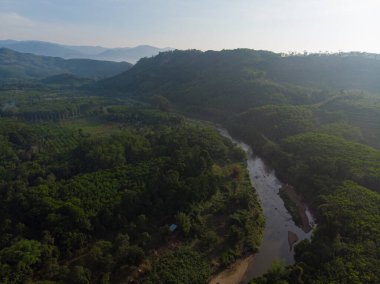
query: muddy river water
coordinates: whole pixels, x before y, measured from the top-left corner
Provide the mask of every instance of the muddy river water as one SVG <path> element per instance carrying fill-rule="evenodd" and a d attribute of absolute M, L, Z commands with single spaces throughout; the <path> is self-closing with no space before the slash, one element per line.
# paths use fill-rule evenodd
<path fill-rule="evenodd" d="M 268 167 L 261 158 L 254 155 L 251 148 L 246 144 L 232 138 L 227 131 L 223 129 L 219 129 L 220 134 L 228 138 L 235 144 L 241 147 L 247 154 L 247 168 L 252 183 L 260 199 L 266 221 L 266 225 L 262 242 L 258 252 L 239 261 L 229 269 L 218 275 L 209 282 L 212 283 L 247 283 L 252 279 L 263 274 L 268 271 L 275 260 L 280 260 L 286 264 L 290 264 L 294 263 L 294 252 L 293 247 L 289 245 L 289 240 L 297 236 L 298 241 L 311 237 L 311 232 L 305 232 L 293 222 L 292 218 L 285 207 L 283 201 L 278 194 L 279 190 L 283 185 L 276 177 L 274 170 Z M 306 214 L 312 227 L 314 222 L 309 211 L 306 209 Z"/>

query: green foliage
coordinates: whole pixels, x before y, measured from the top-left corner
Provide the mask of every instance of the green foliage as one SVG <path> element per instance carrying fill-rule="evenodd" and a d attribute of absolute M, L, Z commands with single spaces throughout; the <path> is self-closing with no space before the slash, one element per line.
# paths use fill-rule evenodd
<path fill-rule="evenodd" d="M 74 154 L 77 159 L 78 157 L 79 168 L 82 172 L 87 171 L 92 171 L 101 169 L 105 169 L 123 165 L 126 161 L 125 155 L 125 151 L 123 145 L 111 138 L 105 138 L 101 140 L 99 139 L 90 139 L 82 142 Z"/>
<path fill-rule="evenodd" d="M 306 133 L 288 138 L 283 142 L 283 146 L 286 151 L 294 154 L 292 164 L 304 164 L 309 172 L 315 175 L 326 175 L 341 180 L 346 179 L 350 179 L 374 190 L 379 190 L 380 186 L 380 151 L 374 149 L 370 147 L 361 144 L 350 142 L 338 137 L 324 134 L 314 133 Z"/>
<path fill-rule="evenodd" d="M 191 250 L 176 253 L 177 260 L 173 266 L 183 262 L 183 271 L 194 266 L 187 276 L 181 274 L 185 282 L 193 279 L 203 283 L 211 274 L 207 262 L 220 253 L 216 245 L 201 256 L 197 251 L 203 251 L 205 244 L 216 241 L 223 247 L 234 247 L 235 258 L 259 243 L 263 225 L 260 207 L 249 183 L 243 183 L 245 172 L 241 169 L 233 174 L 229 171 L 215 172 L 215 168 L 238 168 L 231 164 L 243 162 L 244 155 L 214 130 L 199 123 L 187 121 L 180 117 L 152 109 L 137 107 L 111 106 L 93 118 L 59 123 L 29 123 L 10 118 L 0 118 L 0 155 L 5 159 L 0 162 L 1 183 L 0 216 L 0 275 L 5 282 L 15 278 L 15 282 L 48 280 L 75 283 L 113 283 L 123 281 L 136 274 L 137 267 L 152 259 L 155 250 L 165 247 L 171 236 L 190 246 Z M 217 194 L 223 194 L 223 203 L 228 204 L 230 200 L 233 205 L 224 207 L 228 217 L 240 209 L 241 226 L 236 226 L 234 233 L 241 235 L 242 239 L 229 242 L 215 224 L 204 227 L 214 217 L 210 212 Z M 170 235 L 167 228 L 173 221 L 179 224 L 179 230 Z M 96 135 L 104 125 L 115 130 Z M 195 271 L 200 274 L 194 278 Z M 247 215 L 254 210 L 255 214 Z"/>
<path fill-rule="evenodd" d="M 264 134 L 277 142 L 266 139 L 262 139 L 253 142 L 257 149 L 277 167 L 277 172 L 282 178 L 296 186 L 318 208 L 319 226 L 311 242 L 302 242 L 296 246 L 296 264 L 287 268 L 283 271 L 269 272 L 263 277 L 258 279 L 255 283 L 279 283 L 284 280 L 290 283 L 378 283 L 379 275 L 375 268 L 379 265 L 377 244 L 379 239 L 378 230 L 378 210 L 378 194 L 380 186 L 380 152 L 376 149 L 359 143 L 364 141 L 370 145 L 370 141 L 361 136 L 359 129 L 351 124 L 338 121 L 325 123 L 313 129 L 304 129 L 300 134 L 292 135 L 292 131 L 285 132 L 284 139 L 279 140 L 267 134 L 276 131 L 271 125 L 268 129 L 256 130 L 256 135 Z M 249 132 L 249 127 L 242 127 L 239 133 L 244 133 L 246 128 Z M 318 109 L 313 116 L 319 119 L 320 114 Z M 290 127 L 292 123 L 285 123 Z M 370 192 L 367 188 L 377 192 Z M 244 136 L 250 139 L 254 137 Z"/>
<path fill-rule="evenodd" d="M 228 112 L 246 110 L 251 107 L 269 104 L 280 105 L 291 102 L 304 103 L 312 101 L 312 92 L 303 88 L 292 86 L 285 86 L 267 79 L 266 72 L 261 68 L 267 63 L 282 59 L 279 55 L 270 52 L 247 50 L 227 50 L 219 52 L 209 51 L 204 53 L 197 51 L 176 51 L 162 53 L 153 58 L 140 60 L 130 71 L 102 82 L 94 86 L 94 91 L 121 93 L 127 92 L 140 99 L 150 100 L 150 95 L 162 96 L 190 112 L 215 113 L 218 109 Z"/>
<path fill-rule="evenodd" d="M 282 262 L 278 261 L 273 261 L 272 266 L 269 271 L 264 274 L 266 275 L 258 279 L 252 281 L 251 284 L 269 284 L 274 283 L 278 284 L 301 283 L 299 282 L 287 282 L 289 281 L 283 279 L 287 274 L 288 272 L 285 267 L 285 266 Z"/>
<path fill-rule="evenodd" d="M 141 60 L 136 66 L 126 73 L 100 83 L 95 87 L 117 95 L 127 94 L 132 97 L 147 101 L 154 95 L 165 97 L 172 105 L 192 115 L 198 115 L 224 124 L 234 136 L 241 138 L 252 145 L 255 152 L 265 157 L 274 167 L 278 176 L 286 182 L 290 183 L 303 194 L 314 208 L 319 208 L 318 219 L 320 224 L 311 242 L 303 242 L 296 247 L 297 263 L 292 266 L 271 271 L 256 283 L 378 283 L 379 274 L 374 267 L 379 266 L 377 219 L 378 212 L 376 203 L 368 200 L 377 199 L 380 187 L 379 120 L 379 99 L 376 95 L 380 90 L 378 77 L 380 65 L 378 60 L 365 55 L 351 54 L 292 56 L 283 57 L 270 52 L 246 50 L 234 50 L 218 52 L 178 51 L 161 54 L 153 58 Z M 239 240 L 248 239 L 254 235 L 241 227 L 252 228 L 252 218 L 247 218 L 244 211 L 236 210 L 229 215 L 228 240 L 235 248 L 244 246 Z M 198 222 L 192 217 L 191 232 L 199 235 L 202 244 L 208 241 L 206 226 L 213 223 L 218 224 L 217 220 Z M 228 265 L 236 258 L 236 251 L 229 248 L 224 250 L 220 261 Z M 211 208 L 219 213 L 224 212 L 223 194 L 218 193 Z M 370 91 L 376 94 L 371 96 L 341 89 Z M 243 201 L 231 194 L 229 203 Z"/>
<path fill-rule="evenodd" d="M 300 214 L 299 210 L 296 203 L 293 201 L 285 191 L 282 187 L 281 189 L 280 187 L 279 194 L 282 199 L 284 203 L 285 207 L 291 216 L 295 224 L 300 227 L 302 226 L 302 218 Z"/>
<path fill-rule="evenodd" d="M 305 272 L 305 280 L 310 282 L 312 278 L 317 283 L 377 283 L 380 279 L 378 268 L 380 263 L 378 256 L 378 242 L 380 238 L 380 198 L 378 194 L 370 191 L 352 182 L 345 182 L 336 188 L 334 193 L 324 196 L 319 210 L 321 218 L 321 223 L 312 242 L 306 242 L 296 247 L 296 258 L 302 265 Z"/>
<path fill-rule="evenodd" d="M 329 135 L 333 135 L 349 140 L 356 142 L 363 142 L 363 139 L 361 131 L 359 127 L 356 127 L 347 123 L 341 122 L 336 122 L 334 123 L 330 123 L 322 125 L 319 130 L 320 133 L 324 133 Z"/>
<path fill-rule="evenodd" d="M 186 214 L 182 212 L 178 212 L 176 215 L 176 220 L 178 225 L 180 229 L 186 237 L 189 233 L 191 228 L 191 222 L 190 217 Z"/>
<path fill-rule="evenodd" d="M 1 268 L 0 272 L 1 282 L 14 283 L 20 283 L 25 281 L 29 279 L 33 276 L 33 271 L 41 261 L 43 247 L 38 241 L 32 240 L 21 240 L 16 242 L 9 247 L 3 248 L 0 252 L 0 262 Z"/>
<path fill-rule="evenodd" d="M 243 155 L 214 131 L 175 115 L 149 108 L 135 106 L 128 100 L 93 98 L 68 99 L 68 94 L 57 96 L 44 92 L 30 93 L 17 90 L 1 93 L 1 115 L 9 117 L 0 120 L 0 225 L 0 251 L 11 251 L 21 241 L 34 240 L 41 245 L 22 245 L 22 252 L 32 251 L 35 256 L 18 270 L 16 263 L 0 262 L 0 273 L 5 281 L 13 274 L 23 280 L 49 279 L 77 283 L 116 283 L 127 280 L 143 280 L 136 271 L 148 272 L 146 280 L 154 283 L 205 282 L 210 272 L 207 262 L 215 259 L 220 267 L 229 264 L 244 253 L 256 251 L 261 239 L 264 222 L 259 203 L 242 168 Z M 269 52 L 240 49 L 217 52 L 174 51 L 141 60 L 128 72 L 96 84 L 88 91 L 152 102 L 160 110 L 179 109 L 193 116 L 197 115 L 222 123 L 237 137 L 242 138 L 273 165 L 279 177 L 295 186 L 318 212 L 318 228 L 310 241 L 304 241 L 296 246 L 296 264 L 286 267 L 276 266 L 255 283 L 379 283 L 379 212 L 380 166 L 379 89 L 379 61 L 360 54 L 285 56 Z M 190 248 L 161 254 L 174 241 L 187 244 Z M 71 84 L 76 78 L 61 76 L 48 79 Z M 40 58 L 24 58 L 26 66 L 31 62 L 40 70 Z M 60 121 L 61 125 L 25 123 L 21 121 Z M 11 68 L 0 70 L 9 78 L 20 76 Z M 87 62 L 71 62 L 78 72 L 84 72 L 89 65 L 77 66 Z M 168 224 L 179 223 L 179 233 L 168 233 Z M 339 89 L 372 91 L 373 95 Z M 15 55 L 3 50 L 5 58 Z M 155 258 L 151 272 L 147 267 Z"/>
<path fill-rule="evenodd" d="M 339 111 L 351 129 L 355 127 L 360 129 L 360 142 L 364 143 L 375 148 L 380 149 L 380 129 L 379 125 L 380 117 L 380 102 L 378 96 L 370 96 L 362 93 L 352 92 L 351 93 L 347 92 L 334 97 L 331 99 L 323 103 L 320 108 L 328 113 L 336 113 Z M 350 135 L 347 131 L 347 127 L 345 127 L 345 135 Z M 350 131 L 352 135 L 359 130 Z"/>
<path fill-rule="evenodd" d="M 271 140 L 278 141 L 283 138 L 300 133 L 313 130 L 317 127 L 316 119 L 314 116 L 313 111 L 310 107 L 300 106 L 294 106 L 290 105 L 280 106 L 267 105 L 262 107 L 254 108 L 240 115 L 237 119 L 237 124 L 242 124 L 246 127 L 244 131 L 249 131 L 249 133 L 261 133 Z"/>
<path fill-rule="evenodd" d="M 206 283 L 210 273 L 210 268 L 205 258 L 204 258 L 198 253 L 188 248 L 180 248 L 174 252 L 163 255 L 153 267 L 145 283 L 166 283 L 170 284 L 181 283 Z"/>
<path fill-rule="evenodd" d="M 81 266 L 75 266 L 72 270 L 70 274 L 67 279 L 70 283 L 81 284 L 88 284 L 92 282 L 90 282 L 91 276 L 91 272 L 87 269 Z"/>

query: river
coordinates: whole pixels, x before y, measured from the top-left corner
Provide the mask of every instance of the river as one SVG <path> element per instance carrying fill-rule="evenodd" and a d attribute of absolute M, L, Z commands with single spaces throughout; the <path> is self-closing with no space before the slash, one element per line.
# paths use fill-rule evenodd
<path fill-rule="evenodd" d="M 305 232 L 293 222 L 292 218 L 285 207 L 283 201 L 278 194 L 279 190 L 282 186 L 282 182 L 278 180 L 273 169 L 269 168 L 262 159 L 254 155 L 251 148 L 246 144 L 232 138 L 226 130 L 218 128 L 221 135 L 229 139 L 235 144 L 241 147 L 247 153 L 247 168 L 251 182 L 258 194 L 266 221 L 266 225 L 262 242 L 258 252 L 255 254 L 239 261 L 228 270 L 230 271 L 224 271 L 212 279 L 210 283 L 247 283 L 255 277 L 262 275 L 271 268 L 273 261 L 279 260 L 286 264 L 290 264 L 294 263 L 294 250 L 289 244 L 289 235 L 297 235 L 299 241 L 306 239 L 310 239 L 312 232 Z M 308 209 L 306 213 L 308 218 L 313 218 Z M 309 223 L 313 224 L 315 220 L 309 219 Z"/>

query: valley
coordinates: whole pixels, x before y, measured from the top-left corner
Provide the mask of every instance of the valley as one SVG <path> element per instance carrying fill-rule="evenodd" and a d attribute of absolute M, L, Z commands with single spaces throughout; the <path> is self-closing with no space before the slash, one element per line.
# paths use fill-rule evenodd
<path fill-rule="evenodd" d="M 272 52 L 238 49 L 219 51 L 169 51 L 140 61 L 115 75 L 78 80 L 74 74 L 46 79 L 46 73 L 25 77 L 26 71 L 13 73 L 13 79 L 4 79 L 0 88 L 1 198 L 0 280 L 6 283 L 40 283 L 45 280 L 60 283 L 122 283 L 129 280 L 138 283 L 204 283 L 210 280 L 222 283 L 231 267 L 237 267 L 233 280 L 251 284 L 281 283 L 379 283 L 380 197 L 380 113 L 379 60 L 363 54 L 309 55 L 283 56 Z M 312 216 L 317 225 L 312 231 L 304 221 Z M 30 70 L 30 66 L 24 64 L 21 70 Z M 220 125 L 219 133 L 212 124 Z M 340 73 L 330 66 L 339 66 Z M 4 59 L 0 66 L 7 68 Z"/>

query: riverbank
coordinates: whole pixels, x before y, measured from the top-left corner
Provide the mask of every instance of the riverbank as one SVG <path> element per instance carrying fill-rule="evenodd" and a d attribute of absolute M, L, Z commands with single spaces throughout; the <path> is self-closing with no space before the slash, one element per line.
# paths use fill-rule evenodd
<path fill-rule="evenodd" d="M 285 206 L 288 210 L 296 224 L 302 228 L 305 233 L 309 233 L 313 228 L 313 221 L 309 220 L 309 216 L 306 213 L 308 209 L 304 200 L 302 196 L 298 194 L 292 186 L 286 184 L 281 188 L 279 193 L 282 199 L 284 200 Z"/>
<path fill-rule="evenodd" d="M 230 267 L 221 272 L 215 276 L 210 279 L 209 284 L 222 284 L 237 283 L 241 283 L 244 281 L 247 271 L 252 264 L 253 263 L 254 255 L 250 255 L 248 256 L 238 260 Z"/>
<path fill-rule="evenodd" d="M 251 148 L 246 144 L 232 138 L 226 130 L 218 128 L 219 132 L 225 137 L 229 139 L 244 150 L 247 156 L 247 168 L 251 182 L 258 194 L 266 221 L 266 226 L 262 242 L 258 252 L 237 261 L 229 268 L 221 272 L 212 278 L 209 283 L 221 283 L 247 283 L 254 278 L 262 275 L 271 268 L 273 261 L 279 260 L 287 264 L 293 264 L 294 260 L 293 256 L 294 252 L 293 248 L 294 244 L 303 239 L 310 239 L 311 233 L 305 222 L 305 226 L 297 226 L 285 206 L 283 201 L 279 195 L 279 191 L 284 185 L 277 178 L 274 171 L 269 167 L 265 163 L 261 158 L 254 156 Z M 291 190 L 292 198 L 295 198 L 294 192 Z"/>

